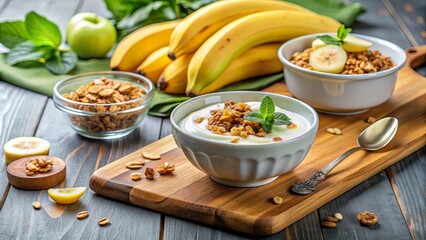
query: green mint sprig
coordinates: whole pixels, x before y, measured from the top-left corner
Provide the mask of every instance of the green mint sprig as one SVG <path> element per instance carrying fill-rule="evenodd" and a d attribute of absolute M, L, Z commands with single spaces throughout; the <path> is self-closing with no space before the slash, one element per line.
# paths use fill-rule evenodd
<path fill-rule="evenodd" d="M 55 74 L 63 74 L 69 72 L 76 66 L 77 60 L 77 56 L 74 52 L 67 50 L 63 50 L 59 48 L 62 41 L 61 33 L 57 25 L 35 12 L 31 11 L 26 16 L 24 21 L 0 22 L 0 43 L 11 50 L 6 55 L 6 63 L 10 65 L 31 66 L 35 64 L 42 64 L 51 72 Z"/>
<path fill-rule="evenodd" d="M 260 107 L 260 112 L 252 112 L 244 115 L 244 119 L 253 122 L 259 122 L 266 133 L 270 133 L 272 130 L 273 125 L 287 125 L 291 123 L 291 119 L 285 114 L 280 112 L 275 112 L 275 105 L 271 97 L 267 96 L 265 96 L 262 100 Z"/>
<path fill-rule="evenodd" d="M 329 35 L 326 35 L 316 36 L 325 43 L 329 45 L 342 45 L 344 40 L 347 36 L 352 30 L 351 28 L 345 28 L 345 25 L 341 24 L 343 25 L 340 25 L 337 31 L 337 38 Z"/>

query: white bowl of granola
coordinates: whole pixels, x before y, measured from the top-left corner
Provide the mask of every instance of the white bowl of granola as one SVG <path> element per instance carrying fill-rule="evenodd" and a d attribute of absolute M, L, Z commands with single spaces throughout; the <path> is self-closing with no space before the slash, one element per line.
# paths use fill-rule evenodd
<path fill-rule="evenodd" d="M 308 105 L 296 99 L 282 95 L 260 92 L 237 91 L 239 92 L 223 92 L 204 95 L 190 99 L 175 108 L 171 115 L 172 133 L 175 141 L 188 159 L 194 166 L 208 175 L 215 181 L 222 184 L 239 187 L 256 187 L 272 182 L 279 176 L 292 170 L 300 164 L 308 153 L 316 135 L 319 121 L 317 113 Z M 269 96 L 273 100 L 275 107 L 275 116 L 284 114 L 291 119 L 281 125 L 273 125 L 269 133 L 265 131 L 261 123 L 244 119 L 244 115 L 262 113 L 260 104 L 265 96 Z M 279 120 L 274 120 L 276 124 Z"/>
<path fill-rule="evenodd" d="M 381 104 L 388 100 L 391 96 L 396 83 L 398 70 L 402 68 L 406 60 L 405 51 L 395 44 L 385 40 L 373 37 L 357 34 L 350 34 L 353 36 L 370 42 L 373 45 L 369 48 L 372 52 L 364 52 L 352 54 L 348 52 L 348 59 L 343 72 L 338 74 L 315 71 L 310 69 L 303 61 L 299 64 L 295 61 L 291 61 L 293 54 L 309 49 L 318 35 L 335 35 L 335 33 L 321 33 L 302 36 L 288 41 L 281 46 L 278 52 L 279 57 L 284 66 L 285 82 L 290 92 L 297 98 L 312 106 L 319 111 L 332 114 L 341 115 L 348 115 L 361 113 Z M 394 64 L 390 69 L 380 69 L 380 64 L 387 64 L 374 59 L 373 55 L 381 53 L 385 62 L 390 59 Z"/>

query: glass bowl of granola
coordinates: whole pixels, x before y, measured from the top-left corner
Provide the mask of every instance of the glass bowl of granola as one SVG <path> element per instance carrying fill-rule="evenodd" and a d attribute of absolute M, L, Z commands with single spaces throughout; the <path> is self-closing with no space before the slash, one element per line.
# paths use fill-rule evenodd
<path fill-rule="evenodd" d="M 308 153 L 316 135 L 319 121 L 317 113 L 308 105 L 296 99 L 282 95 L 260 92 L 238 91 L 234 92 L 223 92 L 208 94 L 189 99 L 175 108 L 171 115 L 172 134 L 176 143 L 188 159 L 194 166 L 208 175 L 215 181 L 222 184 L 238 187 L 254 187 L 263 185 L 274 181 L 277 177 L 290 171 L 299 165 Z"/>
<path fill-rule="evenodd" d="M 312 106 L 319 111 L 337 115 L 350 115 L 364 112 L 387 101 L 391 96 L 395 86 L 397 78 L 398 70 L 402 68 L 406 60 L 405 51 L 395 44 L 385 40 L 373 37 L 357 34 L 350 34 L 351 38 L 361 39 L 362 43 L 369 43 L 368 50 L 362 49 L 355 52 L 344 51 L 346 59 L 344 61 L 341 69 L 334 73 L 314 70 L 310 64 L 314 52 L 324 48 L 321 46 L 315 46 L 318 41 L 316 37 L 326 35 L 333 36 L 337 33 L 323 33 L 302 36 L 288 41 L 283 44 L 278 51 L 278 55 L 284 66 L 285 82 L 290 92 L 297 98 Z"/>
<path fill-rule="evenodd" d="M 96 139 L 112 139 L 121 137 L 126 135 L 133 131 L 142 121 L 147 114 L 154 95 L 154 86 L 149 80 L 142 76 L 133 73 L 113 71 L 107 71 L 103 72 L 95 72 L 76 75 L 58 82 L 54 87 L 53 99 L 55 106 L 65 114 L 72 128 L 79 134 L 85 137 Z"/>

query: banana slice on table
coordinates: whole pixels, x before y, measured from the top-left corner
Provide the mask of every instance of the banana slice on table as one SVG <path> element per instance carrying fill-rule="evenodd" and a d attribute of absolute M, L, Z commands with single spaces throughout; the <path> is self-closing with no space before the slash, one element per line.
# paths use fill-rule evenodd
<path fill-rule="evenodd" d="M 6 164 L 9 164 L 15 160 L 25 157 L 31 156 L 42 155 L 49 155 L 50 145 L 48 141 L 41 138 L 33 137 L 19 137 L 11 140 L 5 143 L 4 148 L 5 160 Z"/>
<path fill-rule="evenodd" d="M 75 202 L 79 200 L 86 190 L 86 187 L 76 187 L 74 188 L 52 188 L 48 190 L 48 194 L 51 199 L 60 204 L 70 204 Z"/>
<path fill-rule="evenodd" d="M 345 65 L 347 59 L 347 55 L 345 50 L 341 47 L 336 45 L 327 45 L 317 49 L 312 52 L 310 56 L 309 63 L 314 70 L 323 72 L 332 73 L 340 73 L 343 69 Z"/>

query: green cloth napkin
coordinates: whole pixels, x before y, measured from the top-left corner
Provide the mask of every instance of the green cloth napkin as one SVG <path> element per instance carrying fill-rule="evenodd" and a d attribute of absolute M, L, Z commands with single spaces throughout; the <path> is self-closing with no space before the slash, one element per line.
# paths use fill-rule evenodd
<path fill-rule="evenodd" d="M 109 70 L 109 59 L 102 59 L 80 60 L 78 62 L 76 68 L 66 75 L 55 75 L 49 72 L 45 67 L 41 66 L 34 66 L 27 68 L 16 67 L 7 65 L 5 62 L 5 55 L 0 53 L 0 80 L 8 82 L 12 84 L 47 96 L 52 97 L 53 89 L 54 85 L 59 81 L 63 79 L 74 75 L 88 72 Z"/>

